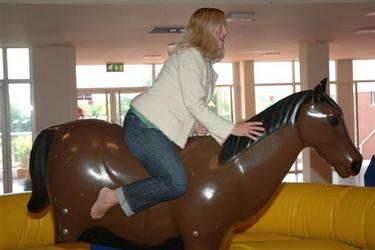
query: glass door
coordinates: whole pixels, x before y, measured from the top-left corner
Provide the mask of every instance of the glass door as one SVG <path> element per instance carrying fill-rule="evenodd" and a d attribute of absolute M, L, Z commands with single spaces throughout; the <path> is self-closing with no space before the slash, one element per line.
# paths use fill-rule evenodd
<path fill-rule="evenodd" d="M 109 103 L 110 94 L 105 91 L 103 93 L 92 91 L 81 91 L 77 98 L 77 115 L 78 119 L 98 119 L 107 121 L 111 121 L 110 118 L 110 107 Z"/>
<path fill-rule="evenodd" d="M 77 119 L 98 119 L 117 124 L 122 125 L 124 117 L 129 108 L 131 100 L 145 89 L 143 88 L 120 88 L 116 89 L 82 89 L 78 90 L 77 105 Z"/>
<path fill-rule="evenodd" d="M 0 157 L 0 193 L 22 192 L 30 189 L 30 180 L 28 172 L 30 151 L 32 146 L 32 135 L 30 85 L 29 48 L 2 48 L 0 60 L 0 143 L 1 152 Z"/>
<path fill-rule="evenodd" d="M 30 87 L 30 83 L 13 83 L 9 85 L 10 115 L 10 134 L 12 158 L 11 160 L 12 186 L 12 192 L 21 192 L 31 190 L 31 183 L 29 173 L 29 160 L 32 144 L 32 135 L 31 112 Z"/>
<path fill-rule="evenodd" d="M 118 124 L 123 125 L 123 122 L 125 115 L 129 109 L 131 100 L 135 98 L 140 92 L 130 93 L 126 93 L 119 91 L 120 92 L 116 93 L 117 105 L 117 110 L 116 114 L 117 122 Z"/>

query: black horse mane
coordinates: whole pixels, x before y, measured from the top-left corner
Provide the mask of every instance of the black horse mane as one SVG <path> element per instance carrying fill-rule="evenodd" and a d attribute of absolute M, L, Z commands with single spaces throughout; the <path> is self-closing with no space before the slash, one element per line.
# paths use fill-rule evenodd
<path fill-rule="evenodd" d="M 246 121 L 259 121 L 263 122 L 263 126 L 265 129 L 265 131 L 261 137 L 256 142 L 276 131 L 277 129 L 282 128 L 294 123 L 297 119 L 299 114 L 300 109 L 304 104 L 312 99 L 313 93 L 312 89 L 307 91 L 303 91 L 292 94 L 277 102 L 260 113 Z M 233 158 L 243 150 L 249 147 L 255 143 L 255 141 L 247 137 L 241 137 L 230 135 L 223 145 L 219 158 L 220 165 Z"/>

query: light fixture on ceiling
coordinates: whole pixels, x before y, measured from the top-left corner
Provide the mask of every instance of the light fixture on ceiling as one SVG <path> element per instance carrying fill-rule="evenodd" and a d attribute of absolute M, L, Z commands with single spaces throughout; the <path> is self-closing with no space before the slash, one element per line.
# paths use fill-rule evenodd
<path fill-rule="evenodd" d="M 280 52 L 269 52 L 267 53 L 263 53 L 262 56 L 265 57 L 275 57 L 280 56 Z"/>
<path fill-rule="evenodd" d="M 144 55 L 144 59 L 148 60 L 153 59 L 160 59 L 161 57 L 162 56 L 158 54 L 156 55 L 151 54 L 149 55 Z"/>
<path fill-rule="evenodd" d="M 363 16 L 375 16 L 375 11 L 368 13 Z"/>
<path fill-rule="evenodd" d="M 244 54 L 261 55 L 271 55 L 280 54 L 280 51 L 275 49 L 267 49 L 263 50 L 249 50 L 240 52 L 240 54 Z"/>
<path fill-rule="evenodd" d="M 359 34 L 375 34 L 375 27 L 369 27 L 365 28 L 360 28 L 356 30 L 354 30 L 354 33 Z"/>
<path fill-rule="evenodd" d="M 164 34 L 177 33 L 183 33 L 184 31 L 184 27 L 155 27 L 151 29 L 148 33 L 157 33 L 161 34 L 160 33 Z"/>
<path fill-rule="evenodd" d="M 254 19 L 255 13 L 253 12 L 232 12 L 227 15 L 226 20 L 228 22 L 240 21 L 241 22 L 251 22 L 255 21 L 255 17 Z"/>

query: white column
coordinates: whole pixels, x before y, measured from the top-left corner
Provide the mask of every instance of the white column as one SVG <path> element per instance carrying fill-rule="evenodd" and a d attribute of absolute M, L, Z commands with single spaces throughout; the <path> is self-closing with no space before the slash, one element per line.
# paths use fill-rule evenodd
<path fill-rule="evenodd" d="M 337 77 L 336 84 L 337 88 L 336 89 L 337 102 L 343 111 L 346 125 L 350 136 L 354 143 L 355 140 L 355 123 L 354 106 L 355 100 L 354 102 L 353 79 L 353 75 L 352 60 L 337 60 L 336 63 L 336 79 Z"/>
<path fill-rule="evenodd" d="M 240 95 L 241 117 L 242 120 L 248 119 L 255 115 L 255 99 L 254 76 L 254 62 L 252 61 L 241 61 L 239 64 L 239 75 Z"/>
<path fill-rule="evenodd" d="M 329 77 L 329 48 L 328 43 L 324 42 L 318 43 L 301 44 L 299 47 L 300 70 L 301 80 L 301 90 L 313 89 L 323 78 Z M 312 149 L 305 149 L 303 152 L 303 161 L 304 167 L 303 171 L 304 177 L 304 182 L 332 183 L 332 167 L 324 160 Z M 329 84 L 327 87 L 327 93 L 329 93 Z"/>
<path fill-rule="evenodd" d="M 45 128 L 55 125 L 75 120 L 77 116 L 77 107 L 76 100 L 77 96 L 75 68 L 76 63 L 75 56 L 75 48 L 69 46 L 57 45 L 55 46 L 36 46 L 31 49 L 32 90 L 33 120 L 33 124 L 35 135 Z"/>
<path fill-rule="evenodd" d="M 238 62 L 234 62 L 233 64 L 232 62 L 233 80 L 233 99 L 234 97 L 233 104 L 233 122 L 237 123 L 238 122 L 242 119 L 241 110 L 241 96 L 240 77 L 240 63 Z"/>

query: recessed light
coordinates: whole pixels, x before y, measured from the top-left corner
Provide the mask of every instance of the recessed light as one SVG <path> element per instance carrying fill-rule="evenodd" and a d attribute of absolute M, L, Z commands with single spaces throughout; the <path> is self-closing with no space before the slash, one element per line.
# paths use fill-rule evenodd
<path fill-rule="evenodd" d="M 253 12 L 232 12 L 234 13 L 229 13 L 226 18 L 226 21 L 229 22 L 238 21 L 247 22 L 251 22 L 255 21 L 255 17 L 254 19 L 255 13 Z"/>
<path fill-rule="evenodd" d="M 161 57 L 161 55 L 144 55 L 144 59 L 160 59 Z"/>
<path fill-rule="evenodd" d="M 168 33 L 166 34 L 171 33 L 183 33 L 184 31 L 184 27 L 156 27 L 152 28 L 149 32 L 150 33 Z"/>
<path fill-rule="evenodd" d="M 262 56 L 265 57 L 273 57 L 280 56 L 280 52 L 270 52 L 268 53 L 263 53 Z"/>
<path fill-rule="evenodd" d="M 355 30 L 354 29 L 354 33 L 359 34 L 375 34 L 375 27 L 370 27 L 366 28 L 362 28 Z"/>
<path fill-rule="evenodd" d="M 239 53 L 242 54 L 252 54 L 259 55 L 268 54 L 272 54 L 279 53 L 280 54 L 279 50 L 274 49 L 270 49 L 268 50 L 249 50 L 241 52 Z"/>
<path fill-rule="evenodd" d="M 365 16 L 375 16 L 375 11 L 373 12 L 371 12 L 364 15 Z"/>

